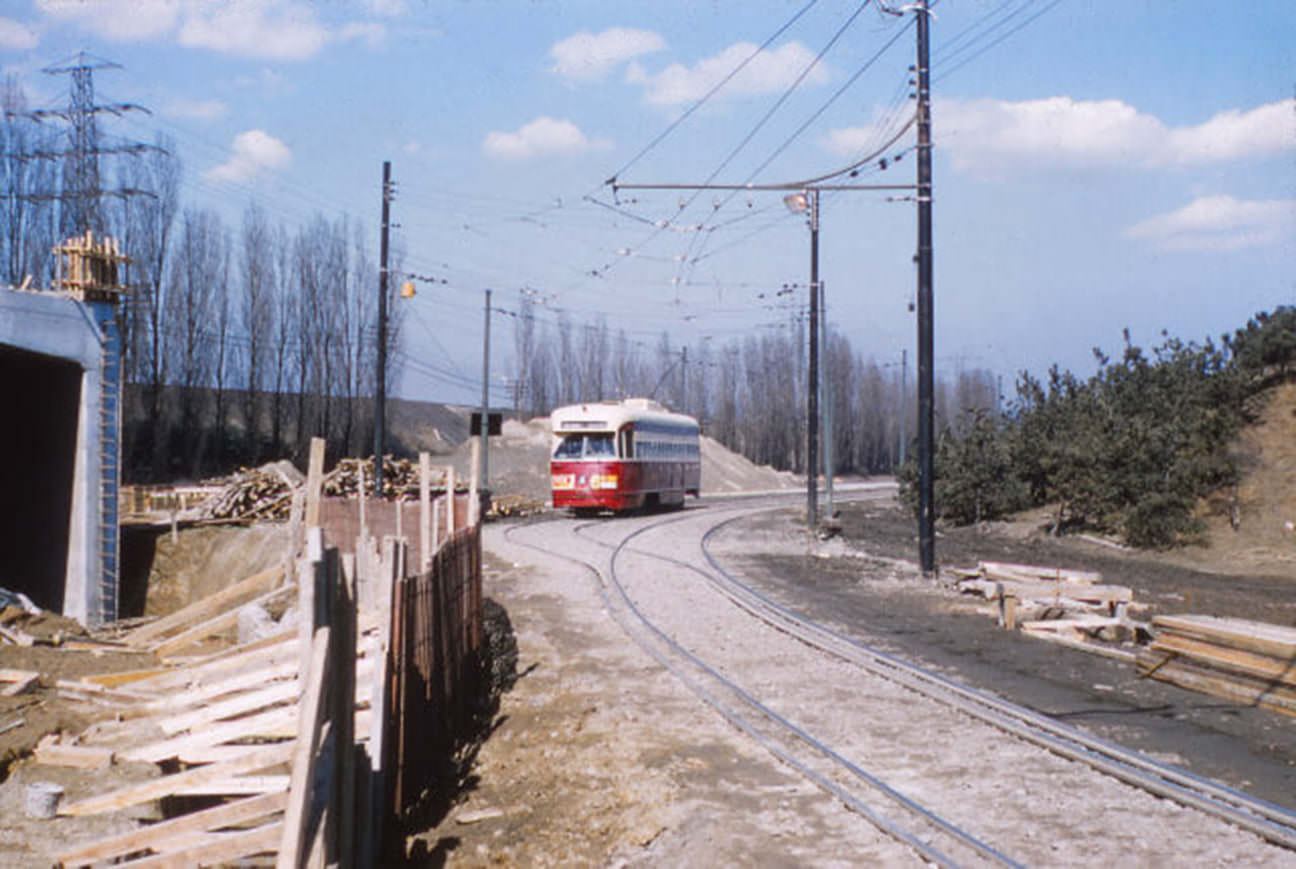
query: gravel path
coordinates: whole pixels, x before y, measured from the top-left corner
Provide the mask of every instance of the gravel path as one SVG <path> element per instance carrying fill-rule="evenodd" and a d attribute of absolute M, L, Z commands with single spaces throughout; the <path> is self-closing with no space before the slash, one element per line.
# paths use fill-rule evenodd
<path fill-rule="evenodd" d="M 563 863 L 829 865 L 917 863 L 914 854 L 805 781 L 706 706 L 628 636 L 612 615 L 627 615 L 592 572 L 569 559 L 592 563 L 606 576 L 611 545 L 661 516 L 581 524 L 564 520 L 515 529 L 508 539 L 499 527 L 488 528 L 486 549 L 501 560 L 488 578 L 487 593 L 506 606 L 516 628 L 524 678 L 504 699 L 501 726 L 480 752 L 477 786 L 442 823 L 421 836 L 419 848 L 459 858 L 543 866 Z M 773 708 L 893 786 L 971 831 L 1015 859 L 1034 865 L 1166 865 L 1190 858 L 1194 864 L 1294 865 L 1292 855 L 1221 822 L 1134 789 L 1071 761 L 1066 761 L 892 683 L 830 658 L 752 619 L 718 594 L 700 575 L 652 556 L 662 555 L 701 565 L 699 534 L 730 507 L 708 507 L 637 537 L 616 565 L 634 606 L 666 633 Z M 746 541 L 738 531 L 725 531 L 716 549 L 737 556 L 756 548 L 805 555 L 805 538 L 790 527 L 787 534 Z M 904 584 L 919 580 L 902 565 L 871 562 L 860 568 L 882 574 L 877 580 Z M 520 543 L 543 547 L 566 557 L 541 553 Z M 902 812 L 887 806 L 886 815 L 901 821 Z"/>

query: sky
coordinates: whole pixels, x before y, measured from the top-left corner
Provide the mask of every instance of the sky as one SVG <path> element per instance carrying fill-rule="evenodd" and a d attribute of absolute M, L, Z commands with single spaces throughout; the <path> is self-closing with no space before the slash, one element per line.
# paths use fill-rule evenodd
<path fill-rule="evenodd" d="M 838 0 L 204 0 L 6 0 L 0 7 L 0 69 L 23 86 L 36 109 L 67 105 L 69 77 L 41 72 L 83 51 L 120 67 L 95 71 L 96 100 L 139 104 L 150 110 L 102 120 L 104 133 L 123 141 L 171 137 L 184 166 L 183 206 L 217 209 L 233 230 L 250 201 L 293 230 L 318 215 L 358 221 L 378 251 L 382 162 L 389 159 L 396 191 L 391 209 L 401 279 L 416 277 L 417 296 L 403 301 L 406 358 L 398 391 L 408 398 L 470 403 L 480 399 L 484 290 L 493 290 L 491 396 L 504 403 L 514 373 L 513 316 L 526 294 L 542 323 L 608 324 L 653 354 L 663 332 L 696 351 L 787 326 L 806 305 L 811 240 L 805 217 L 785 209 L 780 192 L 615 189 L 608 184 L 796 184 L 869 159 L 835 184 L 908 186 L 915 182 L 913 111 L 914 13 Z M 1296 302 L 1296 4 L 1283 0 L 1223 4 L 1201 0 L 938 0 L 931 17 L 935 356 L 938 377 L 977 367 L 1002 375 L 1007 393 L 1018 371 L 1042 375 L 1055 363 L 1085 377 L 1094 371 L 1093 348 L 1118 355 L 1124 328 L 1144 348 L 1171 336 L 1198 341 L 1230 332 L 1257 312 Z M 819 259 L 830 321 L 864 357 L 890 367 L 915 354 L 916 210 L 911 190 L 822 192 Z"/>

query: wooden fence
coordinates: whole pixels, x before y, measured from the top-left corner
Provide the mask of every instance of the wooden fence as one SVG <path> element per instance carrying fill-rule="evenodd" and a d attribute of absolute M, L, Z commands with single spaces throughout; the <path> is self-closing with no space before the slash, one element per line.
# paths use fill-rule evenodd
<path fill-rule="evenodd" d="M 201 795 L 217 799 L 214 804 L 126 834 L 69 844 L 58 855 L 61 865 L 192 865 L 248 860 L 284 867 L 381 865 L 387 821 L 407 811 L 450 763 L 469 718 L 481 667 L 482 631 L 481 545 L 475 483 L 467 495 L 431 500 L 426 455 L 417 527 L 410 529 L 420 541 L 417 564 L 405 539 L 388 533 L 379 540 L 364 522 L 347 552 L 332 543 L 323 519 L 340 508 L 320 501 L 324 444 L 315 443 L 304 496 L 295 499 L 293 523 L 304 542 L 301 554 L 286 565 L 236 583 L 220 593 L 128 632 L 122 641 L 158 656 L 157 668 L 60 683 L 60 690 L 131 711 L 129 720 L 68 746 L 46 745 L 46 757 L 105 763 L 118 758 L 160 763 L 161 776 L 62 805 L 60 814 L 95 814 L 174 795 Z M 193 655 L 230 630 L 247 604 L 269 606 L 297 598 L 298 625 L 209 654 Z M 166 738 L 157 739 L 145 716 L 161 727 Z"/>

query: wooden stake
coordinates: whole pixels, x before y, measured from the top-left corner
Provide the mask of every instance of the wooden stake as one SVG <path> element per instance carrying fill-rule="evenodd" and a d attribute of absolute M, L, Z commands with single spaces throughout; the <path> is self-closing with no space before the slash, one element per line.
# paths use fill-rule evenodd
<path fill-rule="evenodd" d="M 420 490 L 420 573 L 424 573 L 430 567 L 434 543 L 433 538 L 430 483 L 430 455 L 424 451 L 419 454 Z"/>
<path fill-rule="evenodd" d="M 320 510 L 322 494 L 322 485 L 325 454 L 325 440 L 317 437 L 311 440 L 307 480 L 305 524 L 309 527 L 318 527 L 320 523 Z"/>

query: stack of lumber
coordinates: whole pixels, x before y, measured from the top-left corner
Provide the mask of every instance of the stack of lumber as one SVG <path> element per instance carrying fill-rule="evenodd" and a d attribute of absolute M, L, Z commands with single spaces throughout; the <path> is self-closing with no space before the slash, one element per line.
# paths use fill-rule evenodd
<path fill-rule="evenodd" d="M 517 494 L 510 494 L 492 498 L 490 504 L 488 515 L 494 517 L 523 517 L 537 514 L 544 511 L 546 505 L 544 501 Z"/>
<path fill-rule="evenodd" d="M 1139 653 L 1137 661 L 1140 674 L 1239 703 L 1271 709 L 1296 716 L 1296 628 L 1239 619 L 1197 615 L 1154 616 L 1151 624 L 1156 637 L 1147 649 Z"/>
<path fill-rule="evenodd" d="M 1000 625 L 1008 629 L 1019 629 L 1033 636 L 1125 659 L 1132 659 L 1132 653 L 1090 642 L 1094 638 L 1105 639 L 1120 638 L 1129 633 L 1130 626 L 1125 611 L 1134 598 L 1130 587 L 1102 583 L 1100 573 L 1065 568 L 983 561 L 973 569 L 957 569 L 950 571 L 956 578 L 955 587 L 963 593 L 977 594 L 991 601 L 998 601 Z"/>

